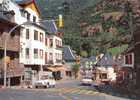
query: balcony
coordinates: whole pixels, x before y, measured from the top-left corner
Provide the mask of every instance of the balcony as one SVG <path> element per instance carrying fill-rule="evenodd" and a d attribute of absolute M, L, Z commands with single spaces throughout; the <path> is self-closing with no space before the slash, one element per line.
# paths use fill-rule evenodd
<path fill-rule="evenodd" d="M 62 63 L 62 60 L 60 59 L 56 59 L 56 63 Z"/>
<path fill-rule="evenodd" d="M 20 38 L 17 34 L 19 33 L 15 33 L 14 32 L 15 36 L 11 36 L 10 34 L 6 33 L 2 33 L 0 37 L 0 48 L 3 49 L 4 49 L 4 43 L 6 38 L 7 42 L 7 50 L 18 51 L 19 51 L 20 45 L 19 40 L 20 42 Z M 0 23 L 0 25 L 1 25 L 1 24 Z"/>
<path fill-rule="evenodd" d="M 14 17 L 15 13 L 13 10 L 9 11 L 4 11 L 0 10 L 0 19 L 7 21 L 12 22 L 14 23 L 15 19 Z"/>
<path fill-rule="evenodd" d="M 15 12 L 13 10 L 9 10 L 7 9 L 8 7 L 7 6 L 9 5 L 4 3 L 0 5 L 0 18 L 6 20 L 7 21 L 14 22 L 14 18 Z"/>
<path fill-rule="evenodd" d="M 50 60 L 45 62 L 47 63 L 45 64 L 54 64 L 53 61 L 54 60 Z"/>
<path fill-rule="evenodd" d="M 62 50 L 63 49 L 62 46 L 56 45 L 56 49 L 58 50 Z"/>

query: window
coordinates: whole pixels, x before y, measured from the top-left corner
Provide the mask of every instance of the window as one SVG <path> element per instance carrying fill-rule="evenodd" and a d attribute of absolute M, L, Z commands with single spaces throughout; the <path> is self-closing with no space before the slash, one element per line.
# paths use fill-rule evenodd
<path fill-rule="evenodd" d="M 53 41 L 54 40 L 50 39 L 50 47 L 54 46 L 53 45 Z"/>
<path fill-rule="evenodd" d="M 34 40 L 38 40 L 38 31 L 34 30 Z"/>
<path fill-rule="evenodd" d="M 58 59 L 58 55 L 59 54 L 55 53 L 55 58 Z"/>
<path fill-rule="evenodd" d="M 22 17 L 26 17 L 27 13 L 27 11 L 23 9 L 20 9 L 20 12 Z"/>
<path fill-rule="evenodd" d="M 43 33 L 40 33 L 40 41 L 43 42 Z"/>
<path fill-rule="evenodd" d="M 27 13 L 27 20 L 30 21 L 30 13 Z"/>
<path fill-rule="evenodd" d="M 31 80 L 32 78 L 32 72 L 31 68 L 25 68 L 25 75 L 24 76 L 25 80 Z"/>
<path fill-rule="evenodd" d="M 100 75 L 100 79 L 107 79 L 107 73 L 103 73 L 101 74 Z"/>
<path fill-rule="evenodd" d="M 49 60 L 53 60 L 53 54 L 51 53 L 49 53 Z"/>
<path fill-rule="evenodd" d="M 43 59 L 43 50 L 40 49 L 40 58 Z"/>
<path fill-rule="evenodd" d="M 33 16 L 33 22 L 36 22 L 36 18 L 37 17 Z"/>
<path fill-rule="evenodd" d="M 37 59 L 38 57 L 38 49 L 34 49 L 34 58 Z"/>
<path fill-rule="evenodd" d="M 49 39 L 45 38 L 45 43 L 46 47 L 48 44 L 48 40 Z"/>
<path fill-rule="evenodd" d="M 132 53 L 125 55 L 125 65 L 132 66 L 133 66 L 134 62 L 134 54 Z"/>
<path fill-rule="evenodd" d="M 29 29 L 26 29 L 26 39 L 29 39 Z"/>
<path fill-rule="evenodd" d="M 29 59 L 29 48 L 26 48 L 25 54 L 26 52 L 26 58 Z"/>
<path fill-rule="evenodd" d="M 45 56 L 45 62 L 47 65 L 48 59 L 48 53 L 46 51 Z"/>

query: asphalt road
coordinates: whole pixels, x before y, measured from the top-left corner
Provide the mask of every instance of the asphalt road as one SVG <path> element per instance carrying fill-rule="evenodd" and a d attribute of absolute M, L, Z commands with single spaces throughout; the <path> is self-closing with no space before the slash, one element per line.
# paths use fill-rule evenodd
<path fill-rule="evenodd" d="M 65 80 L 67 81 L 63 81 L 57 82 L 57 84 L 55 88 L 43 89 L 11 89 L 0 89 L 0 100 L 131 100 L 130 98 L 126 96 L 122 97 L 123 96 L 116 94 L 115 96 L 115 91 L 112 90 L 110 94 L 103 93 L 99 92 L 96 90 L 91 86 L 81 86 L 79 81 L 75 80 Z"/>

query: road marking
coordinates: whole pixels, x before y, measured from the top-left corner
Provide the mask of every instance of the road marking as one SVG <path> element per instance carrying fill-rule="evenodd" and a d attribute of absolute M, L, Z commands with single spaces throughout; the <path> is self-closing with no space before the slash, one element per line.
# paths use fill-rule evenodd
<path fill-rule="evenodd" d="M 72 93 L 76 93 L 80 91 L 80 89 L 76 89 L 73 91 L 70 92 Z"/>
<path fill-rule="evenodd" d="M 81 90 L 77 93 L 79 94 L 83 94 L 84 92 L 84 94 L 88 91 L 86 90 Z"/>
<path fill-rule="evenodd" d="M 68 89 L 64 91 L 62 92 L 64 93 L 70 93 L 76 89 L 74 88 L 70 88 L 72 89 Z"/>
<path fill-rule="evenodd" d="M 72 100 L 70 97 L 66 96 L 65 96 L 61 93 L 58 94 L 64 99 L 67 100 Z"/>
<path fill-rule="evenodd" d="M 84 94 L 88 94 L 93 93 L 93 91 L 88 91 Z"/>

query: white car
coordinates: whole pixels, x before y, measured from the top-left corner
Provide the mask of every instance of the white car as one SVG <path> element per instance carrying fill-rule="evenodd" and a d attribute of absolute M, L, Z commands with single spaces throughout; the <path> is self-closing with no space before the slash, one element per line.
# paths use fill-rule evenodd
<path fill-rule="evenodd" d="M 55 87 L 56 83 L 57 82 L 53 79 L 55 78 L 50 77 L 46 77 L 44 75 L 41 79 L 41 80 L 34 81 L 36 82 L 34 84 L 35 88 L 44 87 L 44 88 Z"/>
<path fill-rule="evenodd" d="M 84 77 L 81 81 L 81 84 L 84 85 L 92 85 L 93 81 L 92 78 L 88 77 Z"/>

